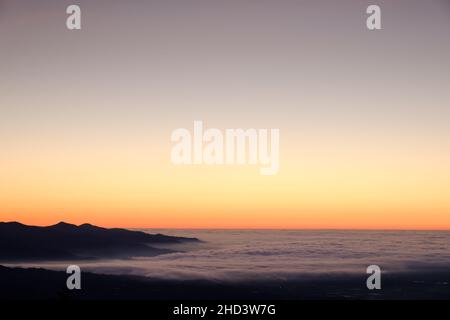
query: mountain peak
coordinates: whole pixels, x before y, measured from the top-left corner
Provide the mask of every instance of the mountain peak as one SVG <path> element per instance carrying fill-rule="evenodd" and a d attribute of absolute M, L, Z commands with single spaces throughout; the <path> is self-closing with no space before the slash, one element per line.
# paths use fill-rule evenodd
<path fill-rule="evenodd" d="M 94 230 L 105 229 L 91 224 L 89 223 L 85 223 L 80 225 L 79 224 L 79 228 L 83 229 L 87 229 Z"/>
<path fill-rule="evenodd" d="M 77 226 L 76 225 L 67 223 L 63 221 L 60 222 L 54 225 L 50 226 L 50 228 L 56 228 L 60 229 L 65 228 L 63 229 L 73 228 L 77 228 Z"/>

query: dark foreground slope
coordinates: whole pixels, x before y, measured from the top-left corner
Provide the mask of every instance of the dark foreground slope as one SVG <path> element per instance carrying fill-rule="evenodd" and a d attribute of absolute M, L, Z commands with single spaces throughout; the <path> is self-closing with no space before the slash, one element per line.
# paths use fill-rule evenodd
<path fill-rule="evenodd" d="M 450 273 L 429 273 L 425 274 L 415 273 L 397 275 L 393 274 L 387 275 L 383 278 L 383 289 L 376 291 L 369 291 L 365 286 L 365 277 L 346 275 L 338 275 L 313 278 L 267 281 L 268 280 L 254 281 L 227 282 L 188 280 L 159 280 L 140 277 L 103 275 L 88 273 L 82 273 L 81 284 L 81 290 L 69 291 L 66 287 L 67 274 L 63 272 L 35 269 L 8 268 L 0 266 L 0 300 L 20 300 L 24 299 L 65 300 L 165 300 L 252 299 L 393 299 L 450 299 L 450 287 L 444 279 L 450 279 Z"/>
<path fill-rule="evenodd" d="M 165 249 L 159 249 L 151 246 L 161 244 L 171 244 L 198 241 L 198 239 L 166 236 L 159 234 L 153 235 L 142 232 L 119 229 L 108 229 L 86 224 L 78 226 L 62 222 L 55 225 L 46 227 L 29 226 L 14 222 L 6 223 L 0 222 L 0 261 L 52 260 L 103 258 L 124 258 L 134 256 L 150 256 L 172 251 Z"/>

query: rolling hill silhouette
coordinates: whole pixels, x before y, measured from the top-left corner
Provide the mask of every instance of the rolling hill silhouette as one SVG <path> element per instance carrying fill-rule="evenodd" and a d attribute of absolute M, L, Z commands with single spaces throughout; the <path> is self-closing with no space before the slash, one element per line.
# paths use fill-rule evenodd
<path fill-rule="evenodd" d="M 152 256 L 160 254 L 174 252 L 173 250 L 157 248 L 151 246 L 159 244 L 173 244 L 200 241 L 195 238 L 172 237 L 160 234 L 149 234 L 142 232 L 116 228 L 110 229 L 100 227 L 89 224 L 83 224 L 79 226 L 63 222 L 50 226 L 43 227 L 29 226 L 16 222 L 0 222 L 0 261 L 7 261 L 84 259 L 107 258 L 127 258 L 135 256 Z"/>

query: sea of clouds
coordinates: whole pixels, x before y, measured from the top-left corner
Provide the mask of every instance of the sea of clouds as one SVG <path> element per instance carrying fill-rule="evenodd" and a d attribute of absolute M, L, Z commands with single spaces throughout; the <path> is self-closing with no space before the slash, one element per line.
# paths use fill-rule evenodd
<path fill-rule="evenodd" d="M 198 244 L 181 245 L 169 247 L 179 252 L 150 257 L 121 260 L 108 260 L 76 262 L 84 271 L 111 274 L 121 274 L 145 276 L 150 278 L 182 280 L 200 279 L 218 281 L 310 279 L 314 277 L 331 277 L 344 274 L 365 274 L 367 266 L 375 264 L 380 266 L 383 272 L 392 273 L 450 271 L 450 232 L 407 231 L 316 231 L 210 230 L 144 230 L 150 233 L 163 233 L 178 236 L 197 237 L 204 241 Z M 68 262 L 59 263 L 38 263 L 39 267 L 64 271 Z"/>

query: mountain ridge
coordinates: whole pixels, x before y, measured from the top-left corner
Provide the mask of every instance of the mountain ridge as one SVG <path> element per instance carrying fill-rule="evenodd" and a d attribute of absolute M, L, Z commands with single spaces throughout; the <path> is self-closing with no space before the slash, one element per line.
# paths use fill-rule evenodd
<path fill-rule="evenodd" d="M 0 222 L 0 261 L 47 260 L 84 259 L 107 258 L 129 258 L 137 256 L 152 256 L 165 253 L 175 252 L 174 250 L 153 247 L 153 245 L 165 244 L 166 245 L 190 242 L 199 242 L 197 238 L 176 237 L 159 234 L 151 234 L 119 228 L 105 228 L 86 223 L 79 225 L 72 224 L 62 221 L 56 224 L 48 226 L 29 226 L 16 221 L 10 222 Z"/>

